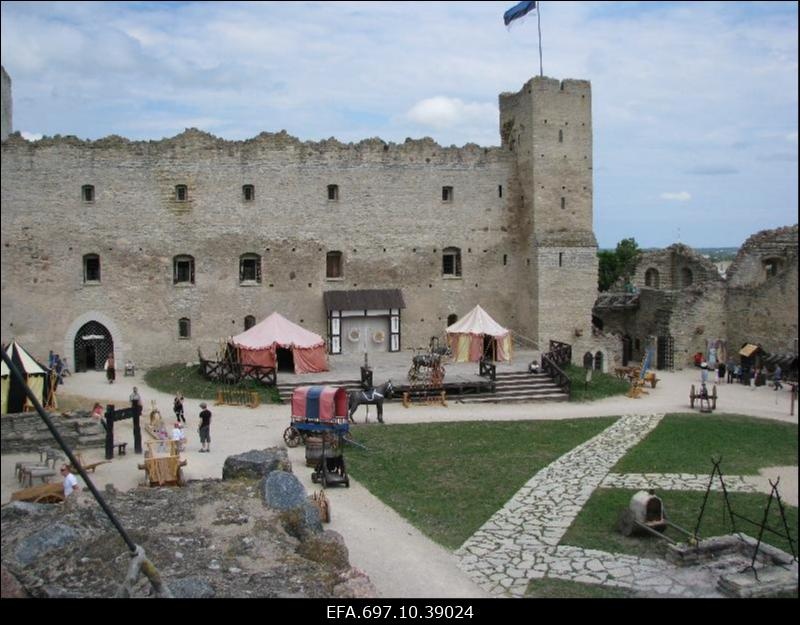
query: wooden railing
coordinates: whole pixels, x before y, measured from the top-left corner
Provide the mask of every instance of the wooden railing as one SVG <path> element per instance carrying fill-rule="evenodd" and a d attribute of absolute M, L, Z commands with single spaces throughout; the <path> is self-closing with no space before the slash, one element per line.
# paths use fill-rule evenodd
<path fill-rule="evenodd" d="M 568 395 L 571 395 L 571 383 L 570 379 L 561 367 L 565 366 L 571 363 L 572 353 L 571 345 L 550 340 L 550 352 L 541 355 L 541 369 L 548 374 L 556 385 L 560 387 L 562 391 Z"/>
<path fill-rule="evenodd" d="M 486 377 L 491 381 L 490 390 L 493 394 L 496 390 L 496 365 L 482 358 L 479 362 L 479 376 Z"/>
<path fill-rule="evenodd" d="M 246 381 L 255 381 L 267 386 L 275 386 L 277 382 L 277 375 L 275 367 L 266 367 L 257 365 L 218 361 L 211 361 L 200 358 L 200 373 L 206 379 L 221 383 L 233 385 Z"/>
<path fill-rule="evenodd" d="M 479 376 L 483 377 L 487 377 L 494 382 L 496 379 L 496 365 L 483 359 L 479 360 Z"/>

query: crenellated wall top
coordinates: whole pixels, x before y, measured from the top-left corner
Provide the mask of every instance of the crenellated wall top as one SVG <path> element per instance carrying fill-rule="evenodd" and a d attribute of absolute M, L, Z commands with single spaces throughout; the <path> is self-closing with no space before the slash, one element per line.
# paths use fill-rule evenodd
<path fill-rule="evenodd" d="M 248 155 L 273 152 L 284 152 L 300 159 L 330 156 L 343 159 L 398 160 L 428 163 L 434 158 L 438 162 L 456 162 L 475 163 L 507 160 L 509 152 L 501 147 L 483 147 L 471 142 L 461 147 L 454 146 L 444 147 L 429 137 L 414 139 L 408 138 L 402 143 L 387 142 L 377 137 L 365 139 L 355 143 L 344 143 L 333 137 L 317 141 L 302 141 L 283 130 L 277 133 L 263 132 L 252 138 L 241 140 L 228 140 L 195 128 L 190 128 L 175 136 L 158 140 L 133 140 L 117 135 L 112 135 L 95 140 L 81 139 L 72 135 L 47 136 L 35 141 L 30 141 L 22 137 L 20 133 L 12 133 L 3 144 L 3 149 L 9 150 L 26 149 L 32 151 L 65 147 L 84 150 L 128 151 L 132 154 L 157 156 L 161 153 L 171 153 L 177 149 L 201 152 L 215 151 Z"/>

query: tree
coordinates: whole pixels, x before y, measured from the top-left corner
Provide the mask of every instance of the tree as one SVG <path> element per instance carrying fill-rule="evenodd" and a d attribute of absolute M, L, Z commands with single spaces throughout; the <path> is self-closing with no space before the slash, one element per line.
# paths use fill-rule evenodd
<path fill-rule="evenodd" d="M 619 242 L 614 251 L 604 250 L 598 252 L 599 266 L 598 287 L 600 291 L 607 291 L 621 276 L 627 281 L 632 277 L 641 256 L 641 251 L 634 238 L 626 238 Z"/>

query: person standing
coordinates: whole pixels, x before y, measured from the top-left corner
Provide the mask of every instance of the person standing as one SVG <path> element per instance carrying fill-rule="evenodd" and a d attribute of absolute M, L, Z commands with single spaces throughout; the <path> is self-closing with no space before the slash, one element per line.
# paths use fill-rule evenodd
<path fill-rule="evenodd" d="M 776 364 L 773 375 L 774 387 L 776 391 L 783 388 L 781 381 L 782 377 L 782 370 L 779 364 Z"/>
<path fill-rule="evenodd" d="M 64 464 L 60 469 L 60 473 L 63 478 L 63 486 L 65 499 L 69 497 L 73 492 L 80 492 L 80 487 L 76 477 L 71 472 L 68 465 Z"/>
<path fill-rule="evenodd" d="M 212 414 L 208 409 L 206 402 L 201 402 L 200 405 L 201 410 L 199 417 L 201 421 L 199 429 L 199 434 L 201 445 L 200 453 L 206 453 L 210 452 L 210 425 Z"/>
<path fill-rule="evenodd" d="M 184 408 L 183 404 L 184 398 L 181 392 L 176 392 L 174 400 L 174 411 L 176 420 L 185 424 L 186 422 L 184 414 Z"/>
<path fill-rule="evenodd" d="M 105 366 L 106 373 L 107 379 L 110 384 L 113 384 L 115 377 L 115 362 L 113 352 L 106 361 Z"/>
<path fill-rule="evenodd" d="M 140 396 L 138 392 L 138 388 L 134 386 L 132 392 L 129 397 L 130 402 L 132 407 L 141 410 L 142 405 Z"/>
<path fill-rule="evenodd" d="M 180 422 L 176 420 L 172 431 L 171 438 L 175 443 L 176 452 L 180 452 L 184 451 L 185 445 L 185 434 Z"/>

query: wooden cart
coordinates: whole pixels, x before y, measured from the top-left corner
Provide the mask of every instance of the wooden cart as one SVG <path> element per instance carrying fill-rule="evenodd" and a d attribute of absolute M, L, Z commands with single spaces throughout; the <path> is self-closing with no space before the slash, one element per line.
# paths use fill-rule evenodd
<path fill-rule="evenodd" d="M 33 503 L 57 503 L 65 501 L 63 485 L 60 481 L 56 483 L 49 483 L 30 487 L 12 493 L 11 497 L 11 501 L 21 501 Z"/>
<path fill-rule="evenodd" d="M 181 458 L 175 441 L 146 441 L 147 449 L 145 453 L 144 463 L 138 465 L 138 468 L 145 471 L 145 479 L 148 486 L 158 486 L 171 485 L 182 486 L 186 483 L 181 468 L 187 465 L 187 460 Z"/>

